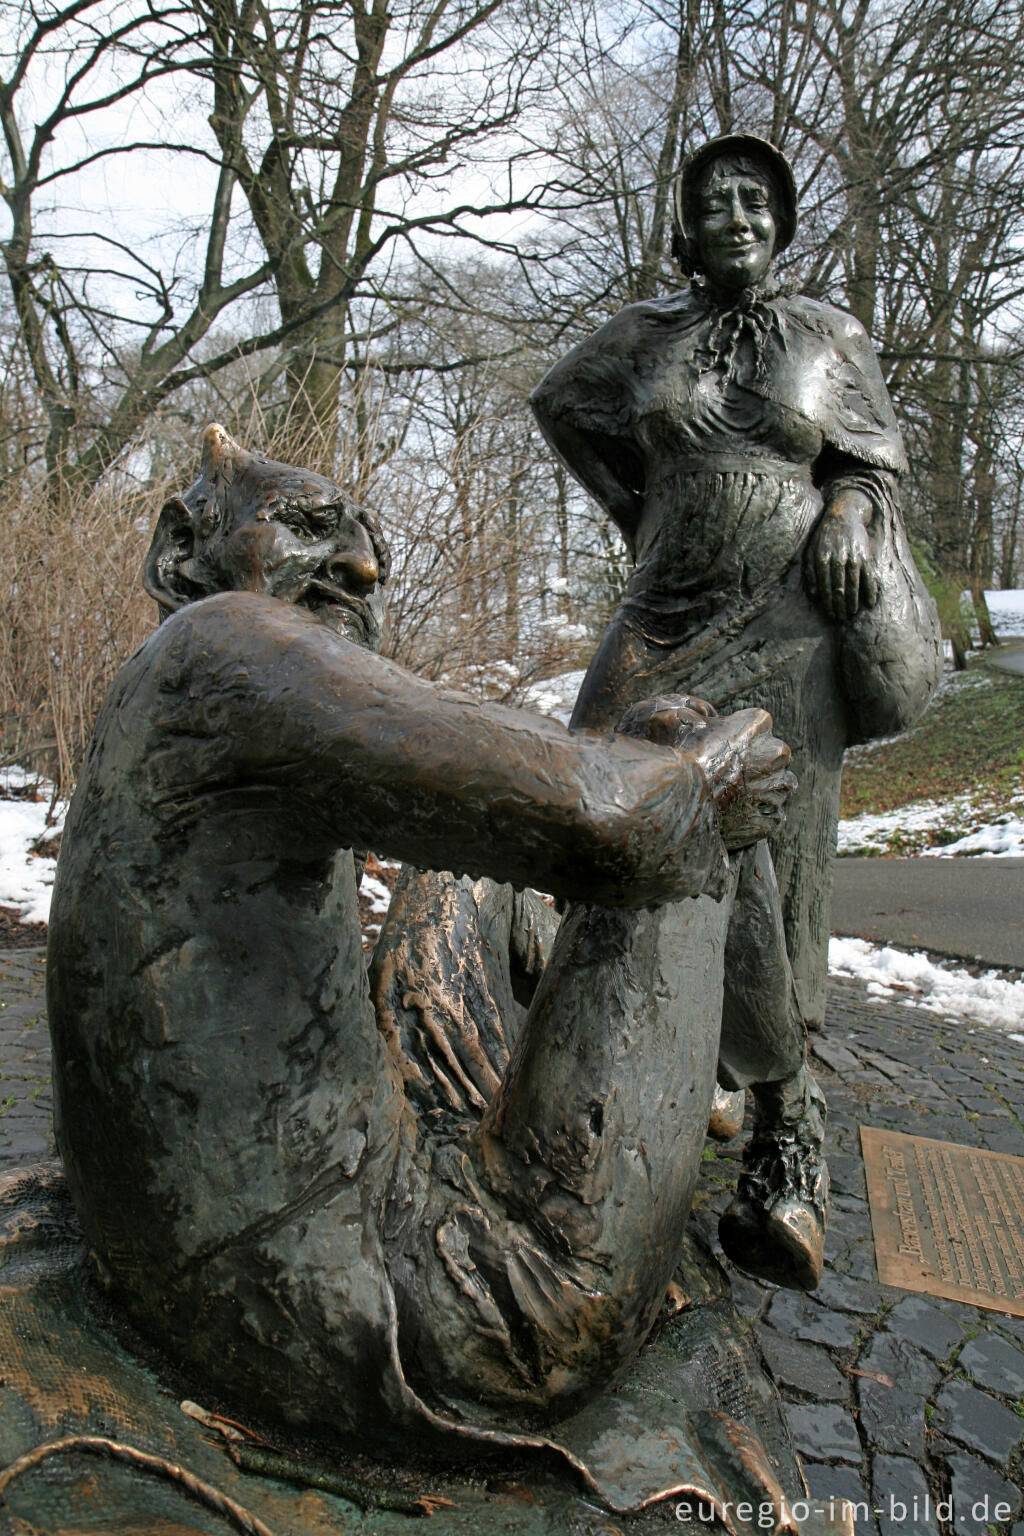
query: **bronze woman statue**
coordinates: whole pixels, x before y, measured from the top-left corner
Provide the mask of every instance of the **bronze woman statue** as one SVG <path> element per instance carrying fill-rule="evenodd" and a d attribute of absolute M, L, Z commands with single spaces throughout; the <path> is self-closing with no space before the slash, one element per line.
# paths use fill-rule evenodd
<path fill-rule="evenodd" d="M 794 1036 L 823 1022 L 831 884 L 842 758 L 847 745 L 906 728 L 921 713 L 938 679 L 940 656 L 936 615 L 914 566 L 899 510 L 898 483 L 907 466 L 895 419 L 869 338 L 855 318 L 820 301 L 784 294 L 772 285 L 772 261 L 796 233 L 797 201 L 792 168 L 775 146 L 750 135 L 730 135 L 708 142 L 685 162 L 677 180 L 674 254 L 691 283 L 678 294 L 629 306 L 564 357 L 536 388 L 532 404 L 550 445 L 618 525 L 636 561 L 625 595 L 590 665 L 574 711 L 573 726 L 613 727 L 628 704 L 662 690 L 698 694 L 725 710 L 756 704 L 768 709 L 791 750 L 799 785 L 789 803 L 786 826 L 770 837 L 794 982 L 788 1019 L 758 1005 L 760 921 L 742 921 L 754 855 L 747 853 L 732 923 L 720 1079 L 725 1087 L 754 1086 L 757 1115 L 739 1195 L 721 1227 L 722 1242 L 737 1260 L 779 1279 L 773 1250 L 799 1228 L 795 1279 L 812 1285 L 819 1270 L 826 1181 L 819 1154 L 823 1105 L 803 1065 L 787 1081 L 766 1086 L 729 1062 L 728 1037 Z"/>

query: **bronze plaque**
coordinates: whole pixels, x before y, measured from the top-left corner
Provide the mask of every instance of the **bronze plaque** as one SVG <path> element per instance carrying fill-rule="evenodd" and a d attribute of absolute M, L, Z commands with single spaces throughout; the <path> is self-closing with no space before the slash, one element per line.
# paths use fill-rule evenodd
<path fill-rule="evenodd" d="M 860 1127 L 879 1277 L 886 1284 L 1024 1317 L 1024 1158 L 866 1126 Z"/>

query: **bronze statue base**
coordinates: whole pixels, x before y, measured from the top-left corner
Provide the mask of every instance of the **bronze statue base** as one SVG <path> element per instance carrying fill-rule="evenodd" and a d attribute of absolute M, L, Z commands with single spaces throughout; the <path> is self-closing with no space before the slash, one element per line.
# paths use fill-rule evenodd
<path fill-rule="evenodd" d="M 186 1471 L 193 1481 L 236 1502 L 275 1536 L 312 1536 L 349 1528 L 358 1486 L 406 1501 L 436 1494 L 452 1506 L 436 1508 L 430 1529 L 437 1536 L 499 1528 L 509 1536 L 542 1536 L 557 1530 L 609 1536 L 621 1530 L 618 1513 L 632 1508 L 631 1532 L 661 1531 L 688 1497 L 693 1526 L 711 1525 L 713 1512 L 733 1536 L 764 1529 L 759 1512 L 771 1508 L 777 1531 L 853 1536 L 842 1505 L 797 1522 L 790 1511 L 807 1493 L 776 1395 L 749 1327 L 732 1306 L 727 1277 L 691 1228 L 684 1259 L 688 1296 L 676 1287 L 651 1340 L 617 1389 L 549 1432 L 547 1443 L 559 1450 L 557 1461 L 530 1435 L 519 1450 L 465 1444 L 472 1465 L 449 1461 L 400 1467 L 368 1461 L 352 1443 L 274 1446 L 297 1459 L 310 1456 L 352 1478 L 350 1498 L 239 1470 L 219 1439 L 180 1409 L 183 1397 L 218 1411 L 201 1381 L 166 1375 L 136 1356 L 122 1326 L 113 1327 L 90 1279 L 89 1260 L 58 1163 L 21 1168 L 0 1178 L 0 1352 L 5 1363 L 5 1390 L 0 1406 L 0 1461 L 6 1467 L 38 1446 L 75 1437 L 99 1438 Z M 26 1534 L 78 1529 L 83 1510 L 95 1529 L 167 1529 L 196 1515 L 196 1495 L 144 1464 L 129 1472 L 118 1461 L 69 1448 L 14 1477 L 0 1499 Z M 406 1532 L 407 1514 L 377 1507 L 372 1517 L 375 1536 Z M 753 1517 L 739 1520 L 735 1507 L 747 1503 Z"/>

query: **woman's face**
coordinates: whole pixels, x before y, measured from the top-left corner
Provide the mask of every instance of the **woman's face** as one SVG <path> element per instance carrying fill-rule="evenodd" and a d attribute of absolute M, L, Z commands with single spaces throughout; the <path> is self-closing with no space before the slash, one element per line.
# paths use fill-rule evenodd
<path fill-rule="evenodd" d="M 767 273 L 773 256 L 776 234 L 776 220 L 773 208 L 773 191 L 768 178 L 756 170 L 743 168 L 725 159 L 711 164 L 697 192 L 694 213 L 694 234 L 699 266 L 710 281 L 720 288 L 736 290 L 758 283 Z"/>

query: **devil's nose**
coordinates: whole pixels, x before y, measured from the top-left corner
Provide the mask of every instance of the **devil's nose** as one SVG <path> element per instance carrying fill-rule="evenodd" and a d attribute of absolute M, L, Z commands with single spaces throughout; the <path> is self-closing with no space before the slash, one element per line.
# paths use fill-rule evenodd
<path fill-rule="evenodd" d="M 348 590 L 359 593 L 369 592 L 379 581 L 379 564 L 374 554 L 366 551 L 348 551 L 338 553 L 331 557 L 327 569 L 331 578 L 341 583 Z"/>

